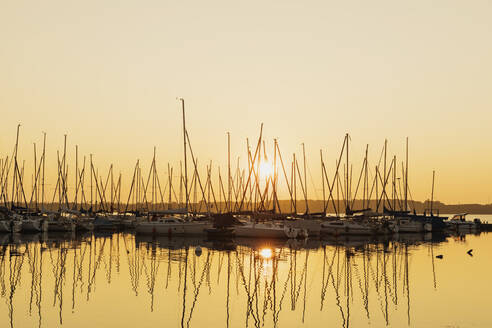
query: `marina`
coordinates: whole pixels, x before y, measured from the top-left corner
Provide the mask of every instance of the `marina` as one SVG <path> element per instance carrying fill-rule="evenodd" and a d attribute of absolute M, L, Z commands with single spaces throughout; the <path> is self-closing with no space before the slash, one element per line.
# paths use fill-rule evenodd
<path fill-rule="evenodd" d="M 0 9 L 0 328 L 168 328 L 320 328 L 491 328 L 492 174 L 492 41 L 492 1 L 405 1 L 401 0 L 305 1 L 130 1 L 21 1 L 3 0 Z"/>
<path fill-rule="evenodd" d="M 80 167 L 77 145 L 73 162 L 67 155 L 67 138 L 65 134 L 62 152 L 57 152 L 57 180 L 50 192 L 46 192 L 45 165 L 45 135 L 40 159 L 34 143 L 34 164 L 30 190 L 24 164 L 19 165 L 18 150 L 20 128 L 18 124 L 14 152 L 0 160 L 0 295 L 5 301 L 0 314 L 11 327 L 85 326 L 87 313 L 96 326 L 113 327 L 127 326 L 152 327 L 162 325 L 180 327 L 280 327 L 318 326 L 322 321 L 336 327 L 383 326 L 434 327 L 464 322 L 471 327 L 487 327 L 492 323 L 486 315 L 470 316 L 463 314 L 472 303 L 476 313 L 487 303 L 479 292 L 470 292 L 470 285 L 491 286 L 474 265 L 481 262 L 484 269 L 490 226 L 487 215 L 443 214 L 434 200 L 435 174 L 433 170 L 431 195 L 419 214 L 412 198 L 408 174 L 408 137 L 405 144 L 406 155 L 399 172 L 396 155 L 389 162 L 386 139 L 373 175 L 370 171 L 367 145 L 359 176 L 354 176 L 349 152 L 350 136 L 345 134 L 333 173 L 329 174 L 320 150 L 321 199 L 310 200 L 307 161 L 302 143 L 302 164 L 293 156 L 290 164 L 284 163 L 278 142 L 274 140 L 273 155 L 268 153 L 261 126 L 255 148 L 247 141 L 247 166 L 232 168 L 228 132 L 228 169 L 225 183 L 218 167 L 216 178 L 212 174 L 212 161 L 200 170 L 186 126 L 184 99 L 179 99 L 182 108 L 183 154 L 179 176 L 175 177 L 171 164 L 167 165 L 167 178 L 161 180 L 162 172 L 157 167 L 155 147 L 148 174 L 142 171 L 140 160 L 136 163 L 127 196 L 122 193 L 125 178 L 120 173 L 116 179 L 112 163 L 104 179 L 90 154 L 88 177 L 85 157 Z M 449 294 L 463 288 L 467 287 L 466 296 L 449 301 Z M 465 305 L 467 297 L 474 297 L 473 302 Z"/>
<path fill-rule="evenodd" d="M 302 142 L 302 170 L 294 152 L 288 178 L 278 142 L 274 138 L 273 161 L 269 157 L 263 136 L 263 123 L 255 147 L 251 147 L 247 138 L 247 168 L 241 168 L 238 162 L 234 175 L 231 169 L 230 133 L 227 133 L 227 150 L 228 168 L 227 183 L 223 183 L 219 167 L 216 182 L 212 177 L 212 162 L 205 167 L 206 180 L 200 173 L 186 125 L 185 99 L 179 98 L 182 113 L 183 161 L 180 165 L 179 198 L 173 186 L 172 167 L 168 164 L 168 182 L 161 188 L 155 148 L 146 180 L 137 159 L 126 203 L 121 202 L 122 174 L 115 181 L 112 163 L 105 179 L 98 172 L 90 155 L 89 178 L 85 173 L 85 156 L 80 168 L 78 146 L 75 146 L 75 163 L 71 165 L 67 153 L 67 135 L 64 136 L 63 153 L 57 152 L 57 179 L 50 204 L 45 199 L 46 132 L 43 137 L 42 154 L 38 161 L 36 146 L 34 142 L 34 165 L 30 191 L 26 185 L 24 164 L 20 168 L 18 156 L 21 124 L 17 125 L 15 146 L 12 155 L 0 160 L 0 197 L 2 201 L 0 227 L 3 232 L 17 233 L 95 231 L 117 231 L 124 229 L 154 236 L 182 236 L 205 235 L 216 238 L 246 237 L 264 239 L 303 239 L 325 235 L 389 235 L 401 233 L 422 233 L 445 234 L 451 232 L 478 232 L 489 229 L 488 223 L 476 218 L 472 221 L 466 220 L 467 213 L 458 214 L 449 219 L 440 215 L 434 201 L 435 171 L 433 171 L 431 197 L 423 214 L 418 214 L 412 199 L 408 176 L 409 165 L 408 138 L 405 147 L 405 160 L 401 162 L 401 173 L 397 170 L 398 164 L 396 155 L 388 162 L 388 141 L 385 140 L 373 176 L 369 171 L 368 145 L 367 144 L 359 175 L 354 177 L 349 153 L 350 135 L 345 135 L 331 180 L 326 168 L 321 149 L 320 156 L 322 191 L 322 212 L 313 212 L 309 199 L 305 147 Z M 280 195 L 288 191 L 288 209 L 281 205 Z M 188 162 L 190 158 L 193 164 L 191 178 L 188 173 Z M 73 177 L 68 174 L 70 167 L 75 167 Z M 303 195 L 304 200 L 297 200 L 298 192 Z M 300 213 L 300 203 L 305 206 Z M 167 204 L 163 197 L 167 193 Z M 90 187 L 85 186 L 88 178 Z"/>

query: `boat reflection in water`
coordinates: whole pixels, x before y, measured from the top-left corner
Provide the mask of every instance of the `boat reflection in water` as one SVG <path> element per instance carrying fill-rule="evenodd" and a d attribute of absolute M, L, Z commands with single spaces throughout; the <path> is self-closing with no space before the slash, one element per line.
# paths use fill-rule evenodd
<path fill-rule="evenodd" d="M 74 233 L 13 234 L 0 235 L 0 294 L 4 301 L 0 309 L 0 314 L 10 327 L 28 327 L 81 326 L 91 323 L 104 327 L 167 326 L 196 327 L 222 326 L 229 327 L 288 327 L 329 325 L 334 327 L 387 326 L 421 326 L 424 321 L 436 326 L 447 321 L 436 312 L 436 322 L 429 321 L 428 311 L 433 309 L 421 306 L 427 297 L 443 301 L 447 296 L 446 289 L 440 294 L 439 277 L 443 274 L 448 279 L 450 274 L 439 270 L 443 262 L 436 262 L 436 252 L 463 246 L 463 238 L 477 240 L 488 237 L 462 236 L 456 240 L 431 234 L 405 234 L 389 236 L 342 236 L 328 239 L 274 240 L 267 241 L 255 239 L 242 238 L 226 241 L 211 241 L 201 237 L 187 238 L 89 232 L 82 235 Z"/>

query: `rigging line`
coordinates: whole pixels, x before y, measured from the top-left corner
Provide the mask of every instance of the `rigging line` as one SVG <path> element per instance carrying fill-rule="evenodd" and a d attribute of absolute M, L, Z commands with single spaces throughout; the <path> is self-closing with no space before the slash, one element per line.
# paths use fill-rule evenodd
<path fill-rule="evenodd" d="M 316 199 L 320 199 L 318 192 L 318 189 L 316 187 L 311 170 L 308 164 L 307 163 L 307 168 L 311 181 L 312 186 L 315 193 Z"/>

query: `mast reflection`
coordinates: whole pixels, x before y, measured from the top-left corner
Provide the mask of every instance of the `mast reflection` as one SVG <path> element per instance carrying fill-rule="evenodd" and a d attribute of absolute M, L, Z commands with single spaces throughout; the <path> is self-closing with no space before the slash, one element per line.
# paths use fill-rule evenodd
<path fill-rule="evenodd" d="M 27 309 L 31 325 L 50 327 L 54 325 L 64 325 L 68 315 L 72 320 L 82 305 L 86 308 L 113 285 L 126 286 L 133 298 L 128 301 L 145 304 L 143 316 L 156 312 L 168 314 L 166 323 L 183 327 L 201 326 L 205 314 L 219 318 L 225 327 L 236 325 L 251 327 L 283 326 L 286 322 L 301 324 L 310 322 L 310 317 L 326 317 L 325 313 L 338 313 L 338 317 L 328 318 L 333 325 L 347 328 L 354 325 L 354 314 L 360 321 L 360 313 L 369 321 L 380 320 L 387 326 L 395 324 L 391 315 L 405 309 L 406 325 L 412 325 L 412 255 L 418 249 L 427 249 L 429 278 L 434 290 L 438 289 L 438 275 L 434 252 L 435 244 L 446 242 L 444 237 L 437 239 L 424 235 L 407 235 L 391 238 L 346 238 L 319 240 L 262 241 L 238 238 L 231 242 L 210 241 L 203 238 L 142 237 L 131 234 L 44 234 L 25 235 L 0 235 L 0 296 L 5 300 L 7 317 L 10 327 L 20 327 L 29 319 L 14 310 L 18 306 Z M 179 303 L 179 315 L 170 313 L 167 307 Z"/>

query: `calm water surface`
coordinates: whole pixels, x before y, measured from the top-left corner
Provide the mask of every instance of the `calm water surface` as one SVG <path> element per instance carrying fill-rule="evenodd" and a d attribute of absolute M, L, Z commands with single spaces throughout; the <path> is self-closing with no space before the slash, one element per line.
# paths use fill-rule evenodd
<path fill-rule="evenodd" d="M 192 327 L 423 327 L 492 327 L 491 301 L 492 249 L 492 234 L 441 237 L 426 235 L 399 235 L 392 240 L 355 238 L 339 240 L 323 240 L 263 242 L 240 238 L 234 243 L 212 243 L 202 239 L 150 238 L 122 233 L 118 234 L 58 235 L 0 235 L 0 307 L 1 327 Z M 466 253 L 473 248 L 472 257 Z M 195 248 L 201 246 L 201 255 Z"/>

